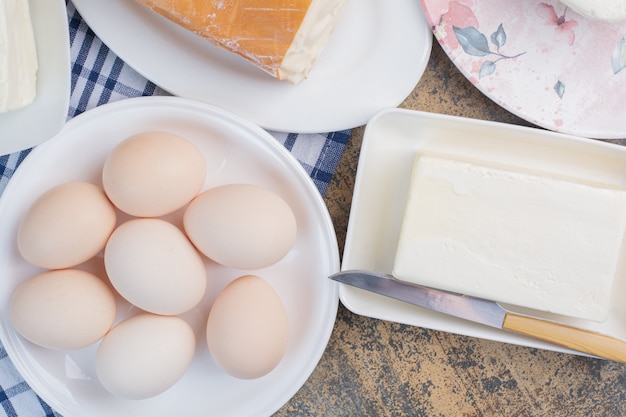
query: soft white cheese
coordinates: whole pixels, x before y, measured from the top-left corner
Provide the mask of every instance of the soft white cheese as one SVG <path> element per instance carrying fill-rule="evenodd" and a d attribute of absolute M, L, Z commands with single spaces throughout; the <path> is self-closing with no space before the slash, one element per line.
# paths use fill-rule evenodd
<path fill-rule="evenodd" d="M 36 75 L 38 66 L 34 35 L 31 20 L 28 0 L 1 0 L 0 5 L 0 112 L 5 112 L 20 109 L 30 104 L 36 96 Z"/>
<path fill-rule="evenodd" d="M 393 274 L 401 280 L 520 306 L 579 318 L 602 321 L 607 317 L 611 291 L 618 266 L 626 223 L 626 191 L 601 187 L 573 181 L 494 167 L 445 157 L 423 155 L 416 158 L 396 255 Z"/>
<path fill-rule="evenodd" d="M 626 0 L 561 0 L 561 2 L 580 14 L 588 17 L 592 19 L 608 21 L 618 21 L 626 19 Z"/>
<path fill-rule="evenodd" d="M 289 80 L 295 84 L 307 77 L 309 71 L 325 47 L 348 0 L 314 0 L 311 4 L 299 28 L 278 69 L 278 78 Z"/>

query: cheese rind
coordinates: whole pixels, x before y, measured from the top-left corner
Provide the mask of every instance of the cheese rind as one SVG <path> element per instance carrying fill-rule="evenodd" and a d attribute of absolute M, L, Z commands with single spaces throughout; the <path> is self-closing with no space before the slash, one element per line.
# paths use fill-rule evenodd
<path fill-rule="evenodd" d="M 28 0 L 3 0 L 0 4 L 0 113 L 16 110 L 25 107 L 31 103 L 36 96 L 36 75 L 38 68 L 37 56 Z"/>
<path fill-rule="evenodd" d="M 571 8 L 578 13 L 592 19 L 613 22 L 624 20 L 626 19 L 626 0 L 561 0 L 562 3 Z"/>
<path fill-rule="evenodd" d="M 442 157 L 422 155 L 416 159 L 392 274 L 399 279 L 441 289 L 562 315 L 603 322 L 608 315 L 611 291 L 619 262 L 623 236 L 626 229 L 626 192 L 618 189 L 604 188 L 562 179 L 511 170 Z"/>
<path fill-rule="evenodd" d="M 309 71 L 325 47 L 347 0 L 153 0 L 135 0 L 170 20 L 208 40 L 246 59 L 256 66 L 275 77 L 297 83 L 308 76 Z"/>

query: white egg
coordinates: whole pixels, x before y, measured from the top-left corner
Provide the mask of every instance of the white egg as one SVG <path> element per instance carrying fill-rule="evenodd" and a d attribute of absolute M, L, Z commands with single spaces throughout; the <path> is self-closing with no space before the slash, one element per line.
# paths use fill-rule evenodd
<path fill-rule="evenodd" d="M 50 189 L 35 201 L 19 225 L 17 243 L 19 251 L 28 262 L 45 269 L 58 269 L 72 267 L 90 259 L 103 249 L 116 223 L 116 210 L 100 187 L 86 182 L 69 182 Z"/>
<path fill-rule="evenodd" d="M 165 220 L 153 218 L 141 218 L 127 221 L 115 229 L 105 247 L 104 258 L 106 272 L 112 284 L 122 297 L 139 308 L 156 314 L 175 315 L 188 311 L 198 304 L 204 295 L 207 283 L 207 273 L 202 257 L 180 229 Z"/>
<path fill-rule="evenodd" d="M 228 184 L 204 191 L 193 199 L 185 211 L 183 220 L 185 231 L 194 244 L 204 255 L 225 266 L 248 270 L 267 267 L 279 261 L 289 252 L 295 241 L 297 230 L 296 218 L 288 203 L 276 193 L 263 187 L 249 184 Z"/>
<path fill-rule="evenodd" d="M 116 146 L 107 157 L 102 172 L 102 180 L 104 189 L 111 200 L 119 209 L 131 215 L 141 217 L 153 217 L 165 215 L 180 208 L 190 201 L 201 189 L 204 183 L 207 171 L 205 159 L 200 151 L 193 143 L 182 137 L 166 132 L 142 132 L 126 139 Z"/>
<path fill-rule="evenodd" d="M 187 322 L 176 316 L 162 316 L 145 313 L 120 322 L 110 331 L 101 342 L 96 353 L 96 371 L 99 380 L 106 390 L 118 397 L 135 400 L 153 397 L 167 390 L 179 380 L 190 365 L 195 352 L 195 334 Z"/>
<path fill-rule="evenodd" d="M 116 313 L 116 303 L 114 295 L 105 282 L 98 277 L 82 270 L 72 269 L 64 269 L 44 272 L 29 279 L 21 284 L 13 293 L 10 302 L 9 310 L 11 321 L 17 332 L 31 342 L 49 349 L 68 350 L 83 348 L 102 338 L 111 328 L 114 322 Z"/>
<path fill-rule="evenodd" d="M 283 357 L 287 347 L 289 336 L 289 325 L 286 311 L 279 296 L 268 282 L 255 275 L 245 275 L 231 282 L 217 297 L 210 311 L 206 328 L 206 336 L 208 348 L 213 358 L 220 368 L 232 376 L 243 379 L 258 378 L 268 373 L 277 366 Z"/>

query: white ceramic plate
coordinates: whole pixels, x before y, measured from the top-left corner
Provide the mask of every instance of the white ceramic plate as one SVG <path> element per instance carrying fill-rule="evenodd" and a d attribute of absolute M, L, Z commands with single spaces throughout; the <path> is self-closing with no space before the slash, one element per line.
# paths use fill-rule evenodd
<path fill-rule="evenodd" d="M 350 0 L 327 46 L 311 71 L 308 79 L 296 85 L 276 80 L 237 56 L 211 44 L 131 0 L 72 0 L 81 15 L 98 36 L 119 56 L 139 72 L 172 94 L 203 101 L 225 108 L 269 130 L 302 133 L 317 133 L 341 130 L 365 124 L 373 114 L 384 108 L 395 107 L 407 97 L 422 75 L 430 55 L 432 37 L 419 3 L 413 0 Z"/>
<path fill-rule="evenodd" d="M 224 111 L 198 102 L 174 97 L 150 97 L 125 100 L 99 107 L 70 120 L 56 137 L 38 147 L 26 158 L 10 181 L 0 200 L 0 217 L 2 224 L 0 238 L 0 269 L 3 280 L 0 290 L 0 335 L 7 352 L 24 378 L 41 397 L 65 417 L 172 416 L 197 417 L 231 415 L 266 416 L 277 410 L 293 396 L 310 375 L 322 354 L 332 331 L 338 303 L 338 288 L 326 278 L 339 269 L 339 256 L 333 227 L 321 196 L 300 164 L 268 132 Z M 79 179 L 99 183 L 99 172 L 104 159 L 113 146 L 129 135 L 145 130 L 163 130 L 179 134 L 195 143 L 206 157 L 209 169 L 205 187 L 236 181 L 253 183 L 269 187 L 285 198 L 295 212 L 298 224 L 298 236 L 292 251 L 279 263 L 258 272 L 275 288 L 285 305 L 290 323 L 290 340 L 284 359 L 272 372 L 256 380 L 240 380 L 228 376 L 218 369 L 205 348 L 203 327 L 212 301 L 219 291 L 242 272 L 206 263 L 209 273 L 216 276 L 199 307 L 183 315 L 197 332 L 198 348 L 190 369 L 171 390 L 149 400 L 125 401 L 108 394 L 97 381 L 94 366 L 95 346 L 71 352 L 51 352 L 28 343 L 17 335 L 7 317 L 7 302 L 16 285 L 38 271 L 21 259 L 16 247 L 16 232 L 19 221 L 32 202 L 45 190 L 62 182 Z M 102 267 L 101 259 L 94 259 L 84 267 L 97 273 Z M 129 306 L 120 301 L 120 319 L 129 314 Z M 180 213 L 169 217 L 176 224 L 180 225 Z"/>
<path fill-rule="evenodd" d="M 460 70 L 481 92 L 503 107 L 527 121 L 548 129 L 574 135 L 595 138 L 626 138 L 626 121 L 624 107 L 626 92 L 626 22 L 612 23 L 591 20 L 574 12 L 558 0 L 422 0 L 425 14 L 439 42 L 450 58 Z"/>
<path fill-rule="evenodd" d="M 36 44 L 39 68 L 37 73 L 36 98 L 29 106 L 12 112 L 0 113 L 0 155 L 7 154 L 32 147 L 52 137 L 61 129 L 67 118 L 71 86 L 70 79 L 70 63 L 69 40 L 65 0 L 30 0 L 29 3 Z"/>
<path fill-rule="evenodd" d="M 388 110 L 375 115 L 366 127 L 360 157 L 341 270 L 364 269 L 387 273 L 392 271 L 415 152 L 426 150 L 516 167 L 536 170 L 541 172 L 626 187 L 626 148 L 602 142 L 537 129 L 407 110 Z M 553 345 L 511 333 L 440 314 L 351 287 L 341 285 L 339 297 L 345 306 L 355 313 L 371 317 L 486 339 L 565 352 L 572 352 Z M 626 306 L 622 300 L 626 289 L 626 270 L 623 265 L 618 274 L 608 320 L 604 324 L 539 313 L 535 314 L 606 334 L 626 340 Z"/>

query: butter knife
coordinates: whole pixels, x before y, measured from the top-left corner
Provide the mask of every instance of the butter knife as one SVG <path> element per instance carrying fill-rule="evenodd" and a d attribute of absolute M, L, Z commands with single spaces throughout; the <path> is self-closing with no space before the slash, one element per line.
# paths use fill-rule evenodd
<path fill-rule="evenodd" d="M 335 281 L 445 314 L 532 337 L 584 353 L 619 362 L 626 363 L 626 342 L 603 334 L 540 318 L 514 313 L 500 306 L 497 302 L 435 289 L 398 280 L 391 275 L 361 270 L 348 270 L 331 275 L 329 278 Z"/>

